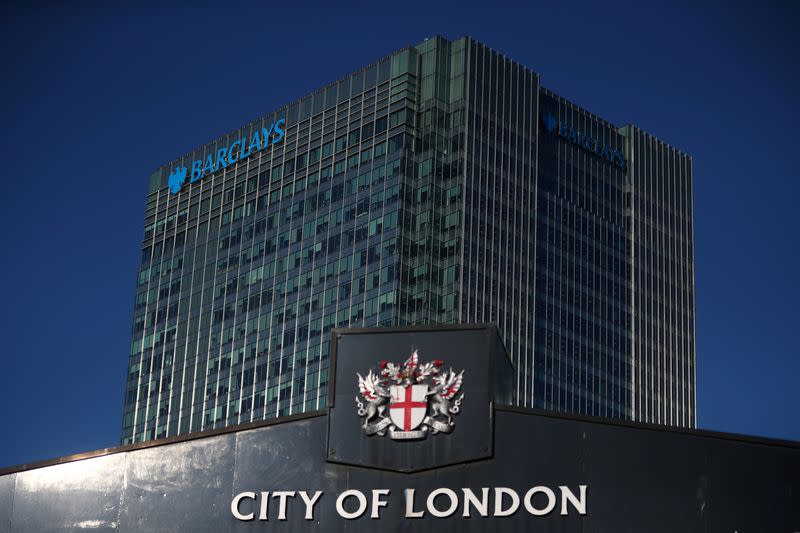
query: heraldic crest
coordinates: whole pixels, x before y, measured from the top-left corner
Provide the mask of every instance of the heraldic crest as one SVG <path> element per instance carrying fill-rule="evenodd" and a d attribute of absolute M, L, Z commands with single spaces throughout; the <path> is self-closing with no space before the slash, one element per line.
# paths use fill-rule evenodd
<path fill-rule="evenodd" d="M 459 394 L 463 379 L 463 372 L 443 371 L 443 361 L 439 359 L 421 365 L 416 349 L 401 366 L 384 360 L 379 363 L 380 373 L 376 374 L 370 369 L 365 378 L 357 373 L 360 395 L 366 402 L 366 406 L 357 395 L 358 416 L 364 417 L 363 428 L 366 435 L 388 435 L 393 439 L 423 439 L 429 433 L 450 433 L 455 427 L 453 416 L 459 413 L 464 394 Z"/>

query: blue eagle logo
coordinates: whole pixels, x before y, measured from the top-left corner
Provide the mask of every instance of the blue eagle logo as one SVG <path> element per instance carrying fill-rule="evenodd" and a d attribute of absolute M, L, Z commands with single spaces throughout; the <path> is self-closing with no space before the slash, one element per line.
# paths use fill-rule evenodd
<path fill-rule="evenodd" d="M 186 179 L 187 173 L 187 167 L 176 167 L 169 176 L 168 181 L 168 185 L 172 193 L 176 193 L 179 191 Z"/>
<path fill-rule="evenodd" d="M 555 129 L 557 124 L 557 120 L 552 114 L 548 113 L 542 113 L 541 118 L 546 130 L 549 132 L 553 132 Z"/>

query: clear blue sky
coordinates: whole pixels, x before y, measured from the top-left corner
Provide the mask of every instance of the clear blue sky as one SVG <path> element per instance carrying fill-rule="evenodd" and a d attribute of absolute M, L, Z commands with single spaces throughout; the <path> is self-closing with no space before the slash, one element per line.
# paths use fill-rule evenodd
<path fill-rule="evenodd" d="M 0 366 L 0 467 L 118 444 L 134 291 L 147 181 L 151 170 L 182 153 L 395 50 L 438 33 L 449 38 L 470 35 L 538 72 L 545 86 L 617 124 L 633 123 L 693 156 L 695 184 L 698 395 L 699 424 L 701 428 L 800 440 L 797 381 L 800 370 L 798 175 L 798 11 L 789 3 L 691 7 L 695 3 L 607 2 L 573 4 L 488 2 L 489 9 L 430 3 L 363 2 L 361 7 L 286 9 L 251 8 L 242 3 L 187 9 L 105 7 L 99 2 L 55 8 L 42 4 L 4 4 L 0 9 L 0 53 L 3 68 L 0 88 L 2 279 Z"/>

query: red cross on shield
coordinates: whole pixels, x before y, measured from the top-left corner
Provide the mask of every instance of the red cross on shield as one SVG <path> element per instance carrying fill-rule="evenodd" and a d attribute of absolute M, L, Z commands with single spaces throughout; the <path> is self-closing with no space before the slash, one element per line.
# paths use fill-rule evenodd
<path fill-rule="evenodd" d="M 427 399 L 428 385 L 412 385 L 404 386 L 394 385 L 390 387 L 391 398 L 389 409 L 391 419 L 397 427 L 404 431 L 410 431 L 418 427 L 425 417 L 427 410 Z"/>

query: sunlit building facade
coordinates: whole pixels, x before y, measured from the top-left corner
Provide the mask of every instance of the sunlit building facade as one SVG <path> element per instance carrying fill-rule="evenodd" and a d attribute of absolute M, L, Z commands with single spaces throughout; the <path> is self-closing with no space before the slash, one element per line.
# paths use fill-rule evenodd
<path fill-rule="evenodd" d="M 469 38 L 448 41 L 437 37 L 400 51 L 160 167 L 150 178 L 134 313 L 121 442 L 131 443 L 324 408 L 328 381 L 328 345 L 330 328 L 471 322 L 497 322 L 516 370 L 515 396 L 519 405 L 691 427 L 695 425 L 695 384 L 692 177 L 690 158 L 631 125 L 620 129 L 541 87 L 538 74 Z"/>

